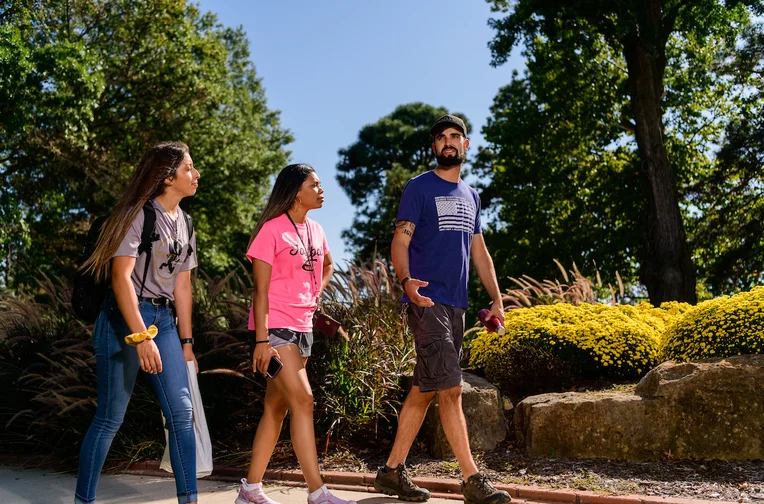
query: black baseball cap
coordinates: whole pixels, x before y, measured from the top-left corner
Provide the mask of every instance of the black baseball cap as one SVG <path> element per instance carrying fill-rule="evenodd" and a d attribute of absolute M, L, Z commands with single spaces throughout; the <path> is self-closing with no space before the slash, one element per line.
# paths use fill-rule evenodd
<path fill-rule="evenodd" d="M 435 122 L 430 131 L 431 136 L 435 137 L 434 136 L 441 131 L 449 127 L 454 127 L 461 130 L 465 137 L 467 136 L 467 129 L 465 124 L 463 120 L 455 115 L 448 114 L 441 117 Z"/>

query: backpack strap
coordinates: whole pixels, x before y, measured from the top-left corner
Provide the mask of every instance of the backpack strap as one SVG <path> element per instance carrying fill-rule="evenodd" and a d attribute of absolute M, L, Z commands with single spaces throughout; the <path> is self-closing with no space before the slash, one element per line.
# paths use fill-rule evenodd
<path fill-rule="evenodd" d="M 194 232 L 194 228 L 193 221 L 190 215 L 181 209 L 179 208 L 185 220 L 187 228 L 188 243 L 186 261 L 193 251 L 191 243 L 191 239 Z"/>
<path fill-rule="evenodd" d="M 145 253 L 146 257 L 139 296 L 142 297 L 149 268 L 152 256 L 152 244 L 159 239 L 159 235 L 155 231 L 156 211 L 150 199 L 143 206 L 144 219 L 141 237 L 141 241 L 138 250 L 138 255 Z"/>

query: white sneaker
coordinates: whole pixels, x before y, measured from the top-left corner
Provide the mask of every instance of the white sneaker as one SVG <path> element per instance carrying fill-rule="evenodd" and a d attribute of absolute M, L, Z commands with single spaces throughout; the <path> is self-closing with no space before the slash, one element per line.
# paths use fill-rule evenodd
<path fill-rule="evenodd" d="M 245 490 L 244 485 L 248 482 L 244 477 L 241 481 L 241 484 L 239 492 L 234 504 L 280 504 L 269 497 L 264 493 L 262 486 L 258 488 L 250 490 Z"/>
<path fill-rule="evenodd" d="M 324 490 L 318 498 L 314 500 L 310 498 L 310 494 L 308 497 L 308 504 L 357 504 L 356 501 L 350 500 L 345 500 L 338 497 L 334 495 L 328 490 Z"/>

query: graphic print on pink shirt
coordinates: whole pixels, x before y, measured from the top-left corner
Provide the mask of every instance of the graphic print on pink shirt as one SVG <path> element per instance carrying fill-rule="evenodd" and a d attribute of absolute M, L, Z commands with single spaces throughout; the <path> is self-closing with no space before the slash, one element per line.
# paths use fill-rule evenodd
<path fill-rule="evenodd" d="M 268 328 L 286 328 L 302 332 L 312 331 L 312 317 L 316 308 L 318 291 L 320 288 L 324 257 L 329 250 L 324 232 L 320 225 L 307 217 L 305 224 L 295 224 L 301 236 L 295 232 L 295 227 L 285 213 L 264 224 L 247 251 L 247 256 L 250 261 L 258 259 L 271 265 L 272 269 L 268 297 L 269 302 L 268 321 Z M 250 309 L 248 329 L 255 330 L 253 309 Z M 311 264 L 314 272 L 307 270 Z M 309 251 L 305 247 L 312 247 Z"/>

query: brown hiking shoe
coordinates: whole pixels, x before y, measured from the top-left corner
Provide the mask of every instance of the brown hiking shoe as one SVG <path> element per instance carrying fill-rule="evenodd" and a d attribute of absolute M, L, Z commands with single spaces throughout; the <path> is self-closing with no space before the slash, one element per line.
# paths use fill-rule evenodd
<path fill-rule="evenodd" d="M 508 504 L 512 499 L 506 491 L 497 490 L 489 481 L 487 477 L 484 473 L 480 472 L 469 477 L 466 483 L 462 480 L 461 485 L 462 492 L 465 504 Z"/>
<path fill-rule="evenodd" d="M 397 496 L 400 500 L 415 502 L 422 502 L 427 501 L 430 497 L 430 492 L 418 486 L 412 481 L 407 472 L 405 466 L 401 462 L 393 471 L 385 472 L 385 465 L 378 470 L 374 483 L 374 487 L 376 491 L 387 495 Z"/>

